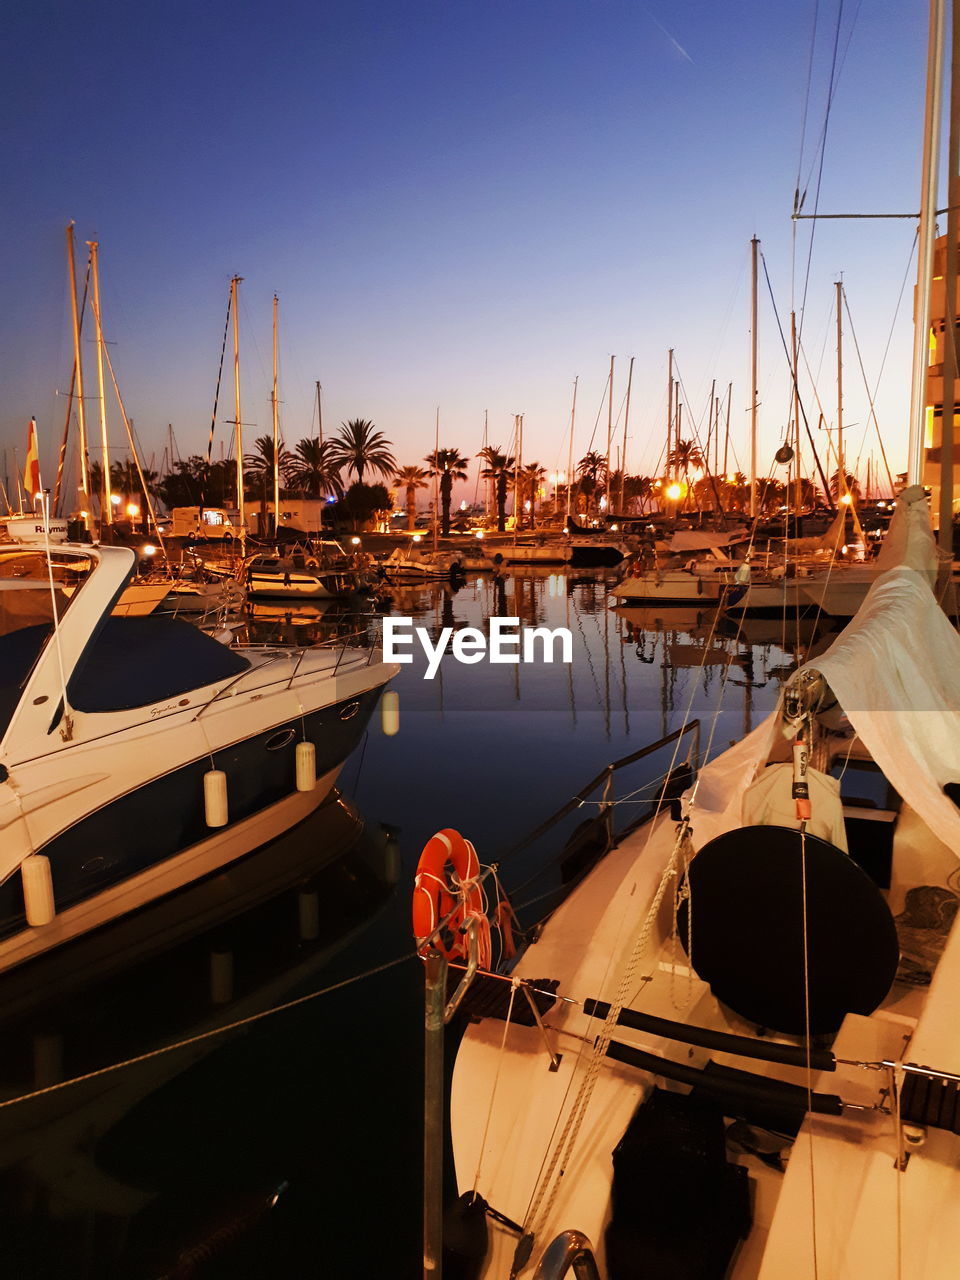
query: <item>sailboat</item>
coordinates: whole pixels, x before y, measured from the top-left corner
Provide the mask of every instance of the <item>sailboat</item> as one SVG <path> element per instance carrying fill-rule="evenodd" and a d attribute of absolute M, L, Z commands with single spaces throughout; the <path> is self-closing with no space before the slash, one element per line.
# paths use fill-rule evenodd
<path fill-rule="evenodd" d="M 960 944 L 957 852 L 960 848 L 960 639 L 936 601 L 938 558 L 918 469 L 923 419 L 922 379 L 915 379 L 909 487 L 900 494 L 876 578 L 853 620 L 825 651 L 793 673 L 774 712 L 747 736 L 706 764 L 670 813 L 662 802 L 648 821 L 621 837 L 540 928 L 504 977 L 502 997 L 467 1027 L 458 1055 L 450 1094 L 453 1143 L 464 1213 L 475 1226 L 475 1275 L 633 1277 L 854 1280 L 949 1280 L 960 1251 L 960 1037 L 956 1015 Z M 929 296 L 923 238 L 930 235 L 935 185 L 928 176 L 923 201 L 919 295 Z M 914 356 L 926 353 L 929 313 L 920 305 Z M 468 881 L 454 909 L 477 905 Z"/>

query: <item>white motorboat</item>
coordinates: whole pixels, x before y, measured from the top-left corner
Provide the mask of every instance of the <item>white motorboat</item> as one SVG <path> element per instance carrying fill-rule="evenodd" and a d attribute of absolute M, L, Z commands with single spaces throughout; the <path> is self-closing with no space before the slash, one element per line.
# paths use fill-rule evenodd
<path fill-rule="evenodd" d="M 422 549 L 419 545 L 411 544 L 405 547 L 397 547 L 380 563 L 389 581 L 412 581 L 445 580 L 463 573 L 462 556 L 455 551 Z"/>
<path fill-rule="evenodd" d="M 957 885 L 960 826 L 960 639 L 934 599 L 936 560 L 923 492 L 918 486 L 902 494 L 882 568 L 856 618 L 824 653 L 793 674 L 777 710 L 751 734 L 707 764 L 681 802 L 681 821 L 662 811 L 613 846 L 539 929 L 506 976 L 499 1015 L 474 1014 L 458 1053 L 450 1099 L 454 1153 L 464 1204 L 475 1214 L 489 1206 L 489 1248 L 482 1276 L 561 1275 L 575 1257 L 584 1275 L 779 1280 L 816 1276 L 821 1280 L 949 1280 L 955 1273 L 960 1237 L 960 1035 L 955 1010 L 960 964 Z"/>
<path fill-rule="evenodd" d="M 243 579 L 248 597 L 252 599 L 332 599 L 351 594 L 357 588 L 356 574 L 347 567 L 345 559 L 342 564 L 327 564 L 316 556 L 299 550 L 283 554 L 276 553 L 251 556 L 244 566 Z"/>
<path fill-rule="evenodd" d="M 382 688 L 397 670 L 371 649 L 330 648 L 227 647 L 185 621 L 160 615 L 118 618 L 110 613 L 132 574 L 136 557 L 128 548 L 66 544 L 25 549 L 45 566 L 85 562 L 91 569 L 68 600 L 56 585 L 55 574 L 0 579 L 0 825 L 0 970 L 18 964 L 216 869 L 270 840 L 313 811 L 331 789 L 341 767 L 362 734 Z"/>

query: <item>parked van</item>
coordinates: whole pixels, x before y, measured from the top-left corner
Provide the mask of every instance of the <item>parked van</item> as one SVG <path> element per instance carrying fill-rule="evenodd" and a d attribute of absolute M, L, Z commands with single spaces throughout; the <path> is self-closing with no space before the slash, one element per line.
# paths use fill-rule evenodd
<path fill-rule="evenodd" d="M 172 524 L 172 533 L 173 537 L 191 538 L 197 541 L 223 541 L 228 542 L 240 537 L 239 513 L 235 510 L 230 510 L 213 507 L 202 507 L 174 507 L 171 512 Z"/>

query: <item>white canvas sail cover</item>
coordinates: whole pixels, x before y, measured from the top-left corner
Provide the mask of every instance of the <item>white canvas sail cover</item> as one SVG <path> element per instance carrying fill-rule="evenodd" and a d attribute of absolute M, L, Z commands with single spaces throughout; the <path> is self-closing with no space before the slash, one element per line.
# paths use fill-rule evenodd
<path fill-rule="evenodd" d="M 960 855 L 960 811 L 941 790 L 947 782 L 960 782 L 960 638 L 942 611 L 933 593 L 937 562 L 926 499 L 918 486 L 901 493 L 880 561 L 882 568 L 859 611 L 827 651 L 794 674 L 786 692 L 802 687 L 804 674 L 817 671 L 828 684 L 854 730 L 885 776 L 941 841 Z M 698 783 L 687 796 L 696 847 L 741 823 L 743 794 L 765 763 L 778 734 L 782 705 L 742 742 L 703 769 Z"/>

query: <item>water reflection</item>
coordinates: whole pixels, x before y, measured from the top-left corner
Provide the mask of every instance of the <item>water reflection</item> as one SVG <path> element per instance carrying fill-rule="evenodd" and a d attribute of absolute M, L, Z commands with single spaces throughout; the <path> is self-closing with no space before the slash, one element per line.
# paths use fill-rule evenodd
<path fill-rule="evenodd" d="M 290 1175 L 282 1160 L 252 1173 L 228 1161 L 223 1146 L 204 1155 L 195 1148 L 203 1127 L 184 1115 L 187 1106 L 211 1106 L 203 1076 L 228 1078 L 237 1040 L 254 1033 L 279 1050 L 293 1014 L 273 1015 L 264 1023 L 249 1019 L 329 982 L 333 961 L 390 901 L 399 875 L 398 849 L 386 835 L 364 825 L 356 810 L 336 794 L 298 828 L 220 873 L 109 927 L 5 976 L 0 984 L 0 1019 L 4 1048 L 0 1071 L 0 1177 L 6 1275 L 155 1276 L 172 1271 L 179 1253 L 215 1233 L 223 1213 L 236 1220 L 268 1212 L 275 1189 Z M 175 1048 L 105 1074 L 90 1074 L 168 1046 Z M 190 1187 L 195 1205 L 187 1223 L 180 1202 Z M 196 1187 L 196 1176 L 205 1159 L 207 1187 Z"/>
<path fill-rule="evenodd" d="M 339 800 L 268 848 L 191 890 L 0 981 L 0 1008 L 5 1052 L 0 1063 L 0 1102 L 201 1033 L 411 953 L 408 890 L 421 847 L 437 828 L 453 825 L 474 841 L 484 861 L 498 859 L 610 763 L 700 717 L 719 751 L 770 710 L 788 673 L 826 639 L 809 622 L 729 621 L 705 609 L 611 608 L 610 574 L 543 566 L 451 583 L 390 584 L 388 601 L 259 603 L 239 619 L 241 639 L 263 644 L 378 643 L 384 611 L 411 618 L 436 640 L 444 627 L 474 627 L 488 635 L 491 616 L 516 617 L 527 626 L 567 627 L 573 639 L 573 662 L 463 666 L 447 655 L 431 681 L 418 645 L 398 675 L 401 734 L 388 739 L 373 725 L 339 780 L 370 820 L 359 838 L 356 811 Z M 243 1246 L 216 1275 L 251 1276 L 419 1274 L 418 1195 L 422 1002 L 421 975 L 413 962 L 279 1016 L 0 1110 L 0 1207 L 8 1273 L 19 1276 L 141 1276 L 173 1273 L 173 1260 L 228 1224 L 261 1223 L 236 1232 Z M 527 924 L 537 917 L 596 826 L 600 810 L 592 800 L 544 838 L 503 859 L 501 876 Z M 617 829 L 642 815 L 672 759 L 671 746 L 617 775 Z M 401 833 L 390 845 L 376 832 L 380 822 Z M 376 1204 L 378 1229 L 369 1231 L 370 1206 Z M 275 1209 L 270 1200 L 288 1182 Z"/>

